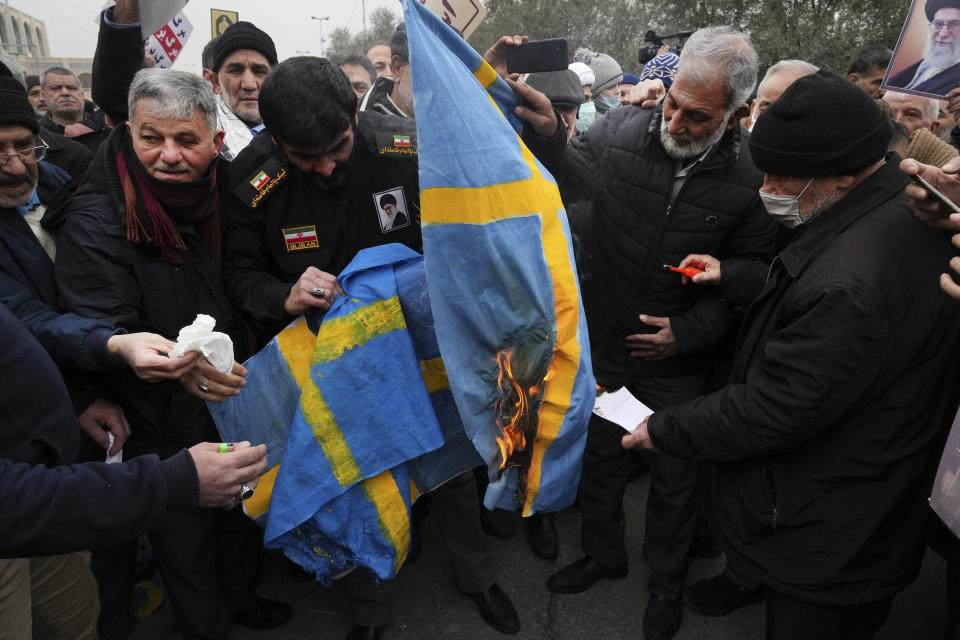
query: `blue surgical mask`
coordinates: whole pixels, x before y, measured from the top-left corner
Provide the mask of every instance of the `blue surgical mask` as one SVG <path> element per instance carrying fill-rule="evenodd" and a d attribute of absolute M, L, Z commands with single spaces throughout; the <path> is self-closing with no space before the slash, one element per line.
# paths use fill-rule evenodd
<path fill-rule="evenodd" d="M 592 101 L 588 101 L 580 106 L 579 113 L 576 123 L 576 127 L 577 131 L 582 132 L 586 131 L 594 122 L 596 115 L 596 111 L 595 106 Z"/>
<path fill-rule="evenodd" d="M 599 96 L 601 101 L 606 107 L 610 109 L 615 108 L 620 106 L 620 100 L 619 96 L 615 97 L 607 96 Z"/>
<path fill-rule="evenodd" d="M 779 195 L 769 194 L 762 191 L 759 192 L 762 202 L 768 213 L 771 217 L 785 226 L 792 229 L 803 223 L 803 221 L 800 215 L 798 200 L 812 183 L 814 178 L 811 179 L 798 195 Z"/>

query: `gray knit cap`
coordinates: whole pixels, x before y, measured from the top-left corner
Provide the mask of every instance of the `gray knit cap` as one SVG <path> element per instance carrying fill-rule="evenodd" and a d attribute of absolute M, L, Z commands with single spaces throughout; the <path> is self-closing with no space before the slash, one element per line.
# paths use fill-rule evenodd
<path fill-rule="evenodd" d="M 574 60 L 588 65 L 593 71 L 595 75 L 595 80 L 591 88 L 592 92 L 597 93 L 613 86 L 621 82 L 623 74 L 621 67 L 613 58 L 606 54 L 595 52 L 585 48 L 579 48 L 575 53 Z"/>

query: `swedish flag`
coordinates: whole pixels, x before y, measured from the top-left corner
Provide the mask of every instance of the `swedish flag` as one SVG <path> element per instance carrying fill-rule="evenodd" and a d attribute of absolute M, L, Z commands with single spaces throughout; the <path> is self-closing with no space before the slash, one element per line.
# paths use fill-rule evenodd
<path fill-rule="evenodd" d="M 497 479 L 487 497 L 487 505 L 511 508 L 519 503 L 525 514 L 554 511 L 569 505 L 575 497 L 587 424 L 595 397 L 586 327 L 566 216 L 555 181 L 518 138 L 513 110 L 517 98 L 495 71 L 457 34 L 417 1 L 404 0 L 419 143 L 419 169 L 425 265 L 439 346 L 466 432 Z"/>
<path fill-rule="evenodd" d="M 360 252 L 339 277 L 344 293 L 325 315 L 312 313 L 297 319 L 248 362 L 248 382 L 242 394 L 221 405 L 209 404 L 223 438 L 268 443 L 268 471 L 262 476 L 254 497 L 244 504 L 247 513 L 265 527 L 265 546 L 278 548 L 325 583 L 346 569 L 363 565 L 385 579 L 395 576 L 408 551 L 410 506 L 422 490 L 427 491 L 481 462 L 465 434 L 455 407 L 435 339 L 421 256 L 401 245 L 385 245 Z"/>

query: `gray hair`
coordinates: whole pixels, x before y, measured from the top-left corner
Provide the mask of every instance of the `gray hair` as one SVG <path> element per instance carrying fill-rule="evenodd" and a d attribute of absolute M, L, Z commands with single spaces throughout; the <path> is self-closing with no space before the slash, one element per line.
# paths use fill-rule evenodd
<path fill-rule="evenodd" d="M 72 76 L 79 86 L 80 81 L 77 75 L 71 70 L 64 67 L 55 66 L 46 69 L 41 76 L 41 86 L 45 88 L 48 75 L 67 76 Z"/>
<path fill-rule="evenodd" d="M 196 111 L 199 111 L 213 136 L 218 129 L 216 98 L 210 85 L 200 77 L 189 72 L 154 68 L 140 70 L 135 75 L 128 94 L 128 117 L 132 120 L 135 114 L 137 103 L 142 99 L 153 101 L 153 112 L 156 116 L 164 118 L 191 119 Z"/>
<path fill-rule="evenodd" d="M 785 73 L 790 73 L 799 78 L 800 77 L 816 73 L 820 70 L 818 67 L 808 62 L 802 60 L 793 59 L 789 60 L 781 60 L 768 68 L 761 82 L 761 84 L 771 77 L 778 74 Z"/>
<path fill-rule="evenodd" d="M 727 111 L 731 111 L 737 106 L 747 101 L 756 84 L 758 69 L 757 55 L 751 43 L 749 33 L 739 32 L 727 26 L 719 26 L 700 29 L 693 33 L 683 47 L 677 69 L 677 77 L 688 78 L 696 84 L 710 84 L 719 76 L 724 83 L 728 101 L 726 107 Z"/>
<path fill-rule="evenodd" d="M 898 92 L 888 91 L 884 95 L 883 99 L 889 102 L 893 101 L 902 102 L 915 97 L 925 101 L 929 119 L 931 124 L 937 120 L 939 115 L 939 104 L 937 100 L 931 98 Z"/>

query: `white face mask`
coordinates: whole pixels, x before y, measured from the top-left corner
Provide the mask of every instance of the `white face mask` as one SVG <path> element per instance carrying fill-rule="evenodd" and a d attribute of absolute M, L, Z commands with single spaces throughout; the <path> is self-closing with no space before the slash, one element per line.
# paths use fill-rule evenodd
<path fill-rule="evenodd" d="M 576 122 L 576 129 L 580 132 L 586 131 L 594 121 L 596 114 L 595 106 L 591 100 L 582 104 L 580 107 L 578 118 Z"/>
<path fill-rule="evenodd" d="M 798 195 L 775 195 L 759 191 L 762 202 L 769 215 L 777 221 L 789 228 L 794 228 L 803 223 L 800 214 L 798 200 L 812 183 L 814 178 L 811 179 Z"/>

